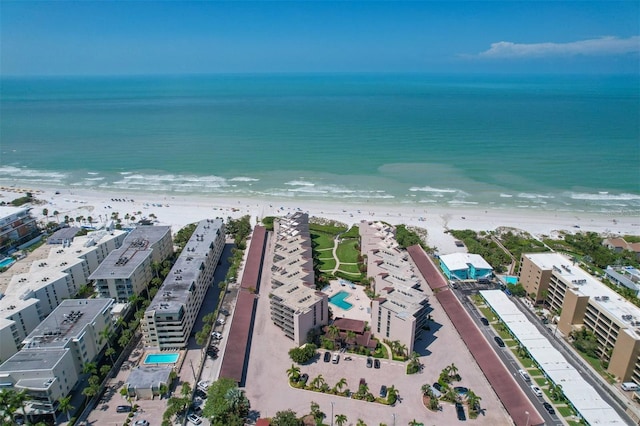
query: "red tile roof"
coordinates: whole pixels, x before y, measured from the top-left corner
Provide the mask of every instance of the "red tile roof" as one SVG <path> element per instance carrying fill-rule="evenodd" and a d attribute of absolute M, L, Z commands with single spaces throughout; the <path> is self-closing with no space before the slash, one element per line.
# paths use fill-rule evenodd
<path fill-rule="evenodd" d="M 340 330 L 347 331 L 352 331 L 361 334 L 365 331 L 366 323 L 365 321 L 343 318 L 339 318 L 334 320 L 333 324 Z"/>

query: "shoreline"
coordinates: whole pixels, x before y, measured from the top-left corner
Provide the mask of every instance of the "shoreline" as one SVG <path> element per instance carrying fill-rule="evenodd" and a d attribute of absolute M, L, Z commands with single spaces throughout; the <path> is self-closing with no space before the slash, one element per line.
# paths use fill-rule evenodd
<path fill-rule="evenodd" d="M 254 225 L 258 218 L 269 216 L 282 216 L 295 211 L 303 211 L 310 215 L 353 225 L 365 220 L 379 220 L 395 225 L 404 224 L 425 229 L 428 235 L 426 244 L 443 253 L 465 250 L 455 246 L 455 239 L 445 231 L 452 229 L 471 229 L 477 231 L 492 231 L 502 227 L 523 230 L 536 237 L 548 236 L 555 237 L 562 232 L 594 231 L 600 234 L 621 235 L 640 233 L 640 219 L 636 216 L 609 213 L 571 212 L 551 212 L 527 209 L 492 208 L 488 206 L 470 205 L 451 207 L 431 205 L 423 206 L 374 202 L 346 203 L 319 200 L 260 197 L 253 198 L 211 195 L 145 193 L 140 191 L 117 191 L 77 187 L 62 189 L 45 185 L 32 185 L 26 189 L 0 184 L 0 201 L 9 202 L 30 192 L 43 204 L 32 206 L 32 214 L 39 220 L 45 220 L 43 209 L 48 209 L 48 221 L 56 221 L 53 212 L 58 211 L 58 221 L 64 221 L 64 215 L 73 218 L 91 216 L 94 223 L 106 223 L 115 211 L 126 226 L 125 215 L 133 216 L 137 220 L 155 215 L 157 225 L 170 225 L 174 233 L 186 225 L 205 218 L 226 217 L 236 218 L 249 214 Z"/>

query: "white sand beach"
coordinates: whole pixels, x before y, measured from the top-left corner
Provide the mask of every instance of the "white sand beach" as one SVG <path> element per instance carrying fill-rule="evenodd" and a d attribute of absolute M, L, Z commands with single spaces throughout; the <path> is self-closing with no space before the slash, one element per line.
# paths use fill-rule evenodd
<path fill-rule="evenodd" d="M 5 186 L 0 181 L 0 201 L 9 202 L 29 192 L 44 203 L 33 207 L 32 214 L 40 220 L 63 221 L 65 216 L 90 218 L 98 226 L 109 220 L 116 211 L 123 224 L 127 225 L 127 215 L 136 219 L 150 218 L 160 225 L 171 225 L 174 233 L 185 225 L 204 218 L 227 217 L 237 218 L 249 214 L 253 221 L 266 216 L 281 216 L 294 211 L 303 211 L 315 216 L 350 224 L 356 224 L 363 220 L 380 220 L 394 225 L 402 223 L 426 229 L 428 236 L 427 244 L 442 253 L 461 251 L 455 245 L 453 237 L 446 233 L 446 229 L 468 229 L 490 231 L 500 227 L 508 227 L 526 231 L 535 236 L 555 236 L 561 231 L 567 232 L 590 231 L 615 235 L 640 234 L 640 218 L 633 216 L 618 216 L 565 212 L 548 212 L 519 209 L 493 209 L 476 206 L 461 206 L 420 208 L 414 205 L 341 204 L 322 201 L 301 199 L 266 199 L 226 198 L 198 195 L 176 195 L 134 192 L 126 193 L 83 188 L 54 189 L 43 186 L 24 188 Z M 43 216 L 43 209 L 48 209 L 48 219 Z"/>

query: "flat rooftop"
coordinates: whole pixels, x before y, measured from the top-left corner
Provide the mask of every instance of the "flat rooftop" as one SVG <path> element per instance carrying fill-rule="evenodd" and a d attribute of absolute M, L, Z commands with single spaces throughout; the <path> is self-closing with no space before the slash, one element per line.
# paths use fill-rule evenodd
<path fill-rule="evenodd" d="M 429 300 L 427 295 L 421 291 L 410 288 L 394 287 L 396 288 L 382 289 L 380 298 L 385 299 L 384 307 L 395 313 L 395 315 L 401 318 L 414 315 L 424 308 L 424 306 Z"/>
<path fill-rule="evenodd" d="M 512 332 L 520 343 L 530 354 L 549 378 L 556 384 L 562 385 L 563 392 L 582 417 L 590 424 L 623 425 L 627 424 L 610 405 L 605 402 L 589 383 L 584 380 L 582 376 L 533 324 L 528 319 L 506 295 L 501 290 L 483 290 L 479 292 L 491 307 Z"/>
<path fill-rule="evenodd" d="M 169 366 L 145 366 L 141 365 L 131 370 L 131 371 L 127 379 L 127 383 L 131 388 L 140 389 L 149 389 L 153 387 L 157 387 L 160 383 L 168 384 L 170 375 L 173 367 Z"/>
<path fill-rule="evenodd" d="M 91 280 L 102 279 L 128 278 L 152 252 L 152 246 L 163 238 L 172 229 L 168 226 L 138 226 L 130 232 L 124 241 L 121 247 L 111 252 L 107 257 L 89 277 Z"/>
<path fill-rule="evenodd" d="M 297 284 L 287 284 L 272 290 L 271 293 L 272 296 L 281 299 L 283 304 L 297 312 L 302 311 L 306 311 L 317 302 L 327 297 L 327 295 L 314 289 L 308 287 L 301 283 Z"/>
<path fill-rule="evenodd" d="M 5 373 L 19 371 L 34 371 L 43 370 L 47 371 L 53 368 L 60 360 L 69 349 L 59 349 L 41 350 L 23 349 L 15 354 L 5 362 L 0 365 L 0 373 L 5 372 Z"/>
<path fill-rule="evenodd" d="M 473 265 L 475 268 L 484 269 L 493 269 L 483 257 L 477 254 L 467 253 L 450 253 L 452 254 L 441 255 L 440 258 L 442 262 L 446 265 L 448 269 L 452 271 L 459 270 L 465 270 L 469 268 L 469 265 Z"/>
<path fill-rule="evenodd" d="M 66 299 L 56 309 L 29 334 L 24 340 L 25 348 L 62 348 L 66 346 L 67 342 L 80 337 L 86 326 L 94 322 L 99 315 L 113 304 L 113 299 Z"/>
<path fill-rule="evenodd" d="M 629 331 L 634 331 L 637 338 L 640 338 L 640 308 L 629 302 L 620 295 L 579 267 L 574 265 L 570 259 L 558 253 L 541 253 L 524 255 L 541 268 L 552 270 L 555 275 L 562 277 L 563 281 L 579 295 L 584 295 L 590 298 L 589 302 L 595 306 L 601 311 L 607 313 L 621 323 L 626 325 Z"/>
<path fill-rule="evenodd" d="M 152 301 L 147 310 L 161 310 L 165 312 L 178 312 L 188 301 L 191 296 L 191 287 L 196 281 L 200 273 L 200 267 L 207 263 L 207 256 L 212 246 L 220 234 L 223 224 L 223 219 L 204 219 L 199 222 L 194 232 Z"/>

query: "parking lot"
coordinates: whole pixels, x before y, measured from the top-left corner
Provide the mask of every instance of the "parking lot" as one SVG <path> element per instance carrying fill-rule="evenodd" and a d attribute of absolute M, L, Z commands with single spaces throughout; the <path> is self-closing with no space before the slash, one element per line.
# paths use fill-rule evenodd
<path fill-rule="evenodd" d="M 295 345 L 270 321 L 269 304 L 270 257 L 267 253 L 253 333 L 252 348 L 248 364 L 246 393 L 251 402 L 252 409 L 258 411 L 261 417 L 274 416 L 277 411 L 292 409 L 300 416 L 309 413 L 311 401 L 317 402 L 329 421 L 332 410 L 334 414 L 346 414 L 349 423 L 355 423 L 359 419 L 372 426 L 381 423 L 403 425 L 414 419 L 427 424 L 449 424 L 458 422 L 454 404 L 442 403 L 442 412 L 432 412 L 423 407 L 421 385 L 436 381 L 442 369 L 454 362 L 463 380 L 454 385 L 468 387 L 482 398 L 481 405 L 484 411 L 475 423 L 507 425 L 512 422 L 456 331 L 435 298 L 431 297 L 433 305 L 431 332 L 423 332 L 414 349 L 419 352 L 424 368 L 419 374 L 405 375 L 405 363 L 381 359 L 381 369 L 366 368 L 366 357 L 350 354 L 352 361 L 345 361 L 342 355 L 338 364 L 323 361 L 322 355 L 308 364 L 301 366 L 301 372 L 309 375 L 309 381 L 320 374 L 331 387 L 342 378 L 346 379 L 348 389 L 357 390 L 359 379 L 364 378 L 371 392 L 377 396 L 381 385 L 395 386 L 399 393 L 400 400 L 394 407 L 305 390 L 294 389 L 289 386 L 286 372 L 293 363 L 286 352 Z"/>

